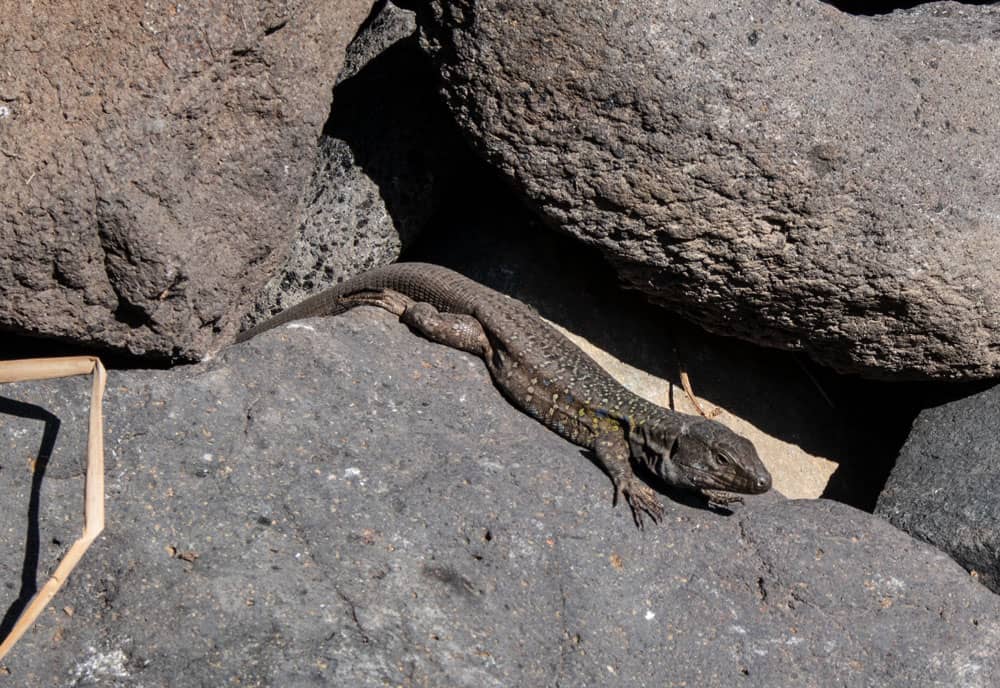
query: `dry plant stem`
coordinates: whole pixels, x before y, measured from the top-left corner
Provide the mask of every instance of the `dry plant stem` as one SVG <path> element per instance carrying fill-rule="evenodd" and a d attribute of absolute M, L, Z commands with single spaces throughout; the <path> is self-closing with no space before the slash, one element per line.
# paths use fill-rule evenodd
<path fill-rule="evenodd" d="M 84 527 L 82 536 L 73 543 L 49 579 L 32 598 L 7 636 L 0 645 L 0 661 L 33 623 L 53 598 L 104 526 L 104 468 L 102 398 L 106 383 L 106 371 L 98 358 L 86 356 L 45 359 L 29 359 L 0 362 L 0 383 L 46 379 L 86 374 L 93 374 L 88 434 L 88 456 L 84 502 Z"/>
<path fill-rule="evenodd" d="M 718 408 L 713 409 L 710 413 L 706 413 L 695 396 L 686 370 L 680 369 L 680 378 L 683 389 L 699 414 L 706 418 L 712 419 L 718 416 L 722 411 Z"/>

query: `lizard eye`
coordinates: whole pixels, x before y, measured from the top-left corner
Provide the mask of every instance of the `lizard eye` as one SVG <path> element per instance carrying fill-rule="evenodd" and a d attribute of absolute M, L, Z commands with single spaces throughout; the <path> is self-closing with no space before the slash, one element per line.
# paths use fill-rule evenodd
<path fill-rule="evenodd" d="M 720 465 L 728 465 L 733 462 L 730 457 L 726 454 L 721 452 L 716 455 L 717 460 Z"/>

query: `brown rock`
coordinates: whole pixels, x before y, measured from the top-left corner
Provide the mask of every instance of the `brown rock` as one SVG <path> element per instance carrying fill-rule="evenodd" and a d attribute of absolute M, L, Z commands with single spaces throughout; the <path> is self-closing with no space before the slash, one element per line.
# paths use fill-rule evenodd
<path fill-rule="evenodd" d="M 3 3 L 0 31 L 0 158 L 5 179 L 1 186 L 0 327 L 16 332 L 71 339 L 154 357 L 196 357 L 210 349 L 219 333 L 231 334 L 251 292 L 264 280 L 299 218 L 301 196 L 314 166 L 316 140 L 329 111 L 330 90 L 343 61 L 343 50 L 371 5 L 363 0 L 270 2 L 242 5 L 215 1 L 180 5 L 170 2 L 120 3 L 104 1 L 83 5 Z"/>

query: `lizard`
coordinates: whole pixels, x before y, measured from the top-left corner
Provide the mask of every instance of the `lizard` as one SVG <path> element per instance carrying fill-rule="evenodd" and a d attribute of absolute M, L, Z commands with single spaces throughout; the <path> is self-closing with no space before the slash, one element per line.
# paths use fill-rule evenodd
<path fill-rule="evenodd" d="M 750 441 L 716 421 L 673 411 L 649 402 L 626 389 L 585 353 L 526 304 L 442 266 L 417 262 L 385 265 L 360 274 L 312 296 L 238 335 L 235 342 L 244 342 L 262 332 L 288 322 L 309 317 L 335 315 L 362 304 L 386 309 L 415 331 L 430 340 L 482 357 L 496 386 L 512 404 L 574 444 L 590 449 L 613 483 L 613 506 L 623 498 L 631 509 L 635 524 L 642 530 L 645 515 L 658 524 L 665 511 L 654 490 L 639 478 L 632 463 L 642 466 L 665 483 L 702 494 L 710 503 L 725 504 L 742 500 L 739 494 L 760 494 L 771 488 L 771 477 Z"/>

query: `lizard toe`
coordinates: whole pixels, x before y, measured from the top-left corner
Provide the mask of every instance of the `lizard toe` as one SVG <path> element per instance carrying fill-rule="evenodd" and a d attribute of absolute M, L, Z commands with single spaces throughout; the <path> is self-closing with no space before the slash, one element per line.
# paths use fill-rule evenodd
<path fill-rule="evenodd" d="M 640 530 L 644 530 L 644 515 L 648 516 L 655 524 L 659 523 L 663 517 L 664 509 L 655 492 L 647 486 L 639 483 L 634 479 L 622 488 L 632 512 L 633 519 Z"/>

